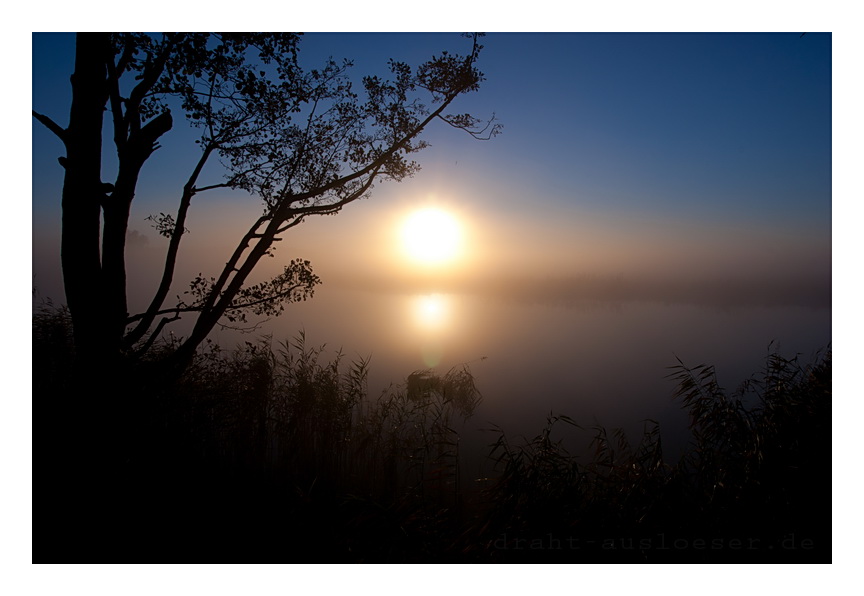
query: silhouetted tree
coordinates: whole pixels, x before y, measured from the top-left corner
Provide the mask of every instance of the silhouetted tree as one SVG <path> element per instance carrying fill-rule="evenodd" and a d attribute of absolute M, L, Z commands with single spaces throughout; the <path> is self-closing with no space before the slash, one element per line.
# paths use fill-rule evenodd
<path fill-rule="evenodd" d="M 69 125 L 65 128 L 34 110 L 33 115 L 63 141 L 67 155 L 58 159 L 63 167 L 61 262 L 76 351 L 84 369 L 108 367 L 125 357 L 144 354 L 166 325 L 188 312 L 198 315 L 193 328 L 172 357 L 181 368 L 220 320 L 243 320 L 247 312 L 275 316 L 290 302 L 307 298 L 320 281 L 307 260 L 293 259 L 275 279 L 256 285 L 246 285 L 250 274 L 263 256 L 271 254 L 281 235 L 311 215 L 338 213 L 344 206 L 368 194 L 376 180 L 401 180 L 419 168 L 408 156 L 428 146 L 419 135 L 436 119 L 482 139 L 497 134 L 499 125 L 446 111 L 457 96 L 477 89 L 483 77 L 475 66 L 481 46 L 474 34 L 466 56 L 444 52 L 416 68 L 390 60 L 391 80 L 368 75 L 362 79 L 362 90 L 356 92 L 347 74 L 352 62 L 328 60 L 319 69 L 305 70 L 298 63 L 299 34 L 246 34 L 170 33 L 159 36 L 129 33 L 86 33 L 77 35 Z M 172 127 L 177 106 L 200 132 L 200 157 L 180 193 L 177 213 L 152 217 L 157 230 L 169 239 L 163 274 L 146 311 L 132 315 L 127 311 L 125 245 L 129 213 L 142 167 Z M 243 236 L 218 276 L 193 279 L 186 299 L 166 307 L 189 209 L 196 194 L 215 188 L 243 189 L 263 199 L 264 211 Z M 110 184 L 102 178 L 103 124 L 108 120 L 118 161 L 116 178 Z M 226 180 L 213 184 L 198 184 L 203 167 L 216 156 L 226 168 Z"/>

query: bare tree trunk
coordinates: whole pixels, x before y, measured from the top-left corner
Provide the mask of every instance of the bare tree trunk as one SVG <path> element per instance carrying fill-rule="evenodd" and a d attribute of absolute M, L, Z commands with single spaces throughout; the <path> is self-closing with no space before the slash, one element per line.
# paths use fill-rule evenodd
<path fill-rule="evenodd" d="M 73 323 L 75 344 L 78 357 L 85 363 L 98 360 L 106 339 L 103 312 L 104 305 L 101 284 L 100 231 L 100 208 L 105 195 L 101 178 L 102 148 L 102 120 L 107 97 L 107 71 L 104 60 L 110 39 L 106 34 L 83 33 L 77 35 L 75 71 L 71 78 L 73 96 L 69 124 L 64 137 L 67 156 L 60 161 L 66 169 L 62 195 L 62 220 L 61 259 L 66 297 Z"/>
<path fill-rule="evenodd" d="M 141 169 L 154 150 L 157 139 L 172 127 L 172 116 L 166 110 L 139 130 L 132 132 L 118 153 L 119 170 L 111 195 L 104 200 L 103 214 L 104 220 L 102 247 L 102 279 L 106 308 L 103 315 L 109 336 L 107 340 L 113 353 L 119 354 L 124 336 L 128 314 L 127 307 L 125 254 L 125 242 L 131 206 Z"/>

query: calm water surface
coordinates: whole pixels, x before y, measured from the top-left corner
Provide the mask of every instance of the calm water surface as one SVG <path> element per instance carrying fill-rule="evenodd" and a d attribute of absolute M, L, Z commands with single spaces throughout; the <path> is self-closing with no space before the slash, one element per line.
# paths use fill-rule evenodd
<path fill-rule="evenodd" d="M 804 362 L 831 342 L 831 308 L 785 306 L 723 307 L 653 302 L 597 303 L 527 303 L 500 297 L 433 293 L 413 295 L 366 292 L 329 287 L 320 289 L 312 300 L 291 306 L 286 314 L 272 323 L 273 342 L 294 337 L 302 328 L 310 345 L 326 344 L 330 355 L 340 348 L 348 359 L 370 356 L 369 393 L 373 398 L 417 369 L 432 368 L 441 373 L 467 363 L 484 398 L 468 428 L 502 427 L 509 436 L 536 436 L 550 413 L 568 415 L 583 426 L 623 427 L 634 439 L 648 418 L 660 421 L 668 453 L 687 442 L 686 415 L 672 398 L 674 383 L 666 377 L 679 357 L 686 365 L 715 364 L 721 386 L 731 390 L 763 366 L 770 341 L 785 358 L 800 353 Z M 466 447 L 479 448 L 495 440 L 494 434 L 469 432 L 462 438 Z"/>

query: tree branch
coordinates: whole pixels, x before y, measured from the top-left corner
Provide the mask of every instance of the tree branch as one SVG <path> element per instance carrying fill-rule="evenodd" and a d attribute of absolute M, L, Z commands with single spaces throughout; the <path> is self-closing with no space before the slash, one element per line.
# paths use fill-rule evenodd
<path fill-rule="evenodd" d="M 113 56 L 108 56 L 106 62 L 108 73 L 109 102 L 111 106 L 112 118 L 114 129 L 114 140 L 115 146 L 118 152 L 123 150 L 127 140 L 127 136 L 128 124 L 125 119 L 122 112 L 122 99 L 120 95 L 119 84 L 119 79 L 122 74 L 123 70 L 118 68 L 114 62 Z"/>
<path fill-rule="evenodd" d="M 440 115 L 439 119 L 443 121 L 452 127 L 465 131 L 474 138 L 482 141 L 489 140 L 499 134 L 501 130 L 501 124 L 493 124 L 497 118 L 493 112 L 491 119 L 488 120 L 483 128 L 479 130 L 472 130 L 472 127 L 477 126 L 481 121 L 466 114 L 458 115 Z"/>
<path fill-rule="evenodd" d="M 205 149 L 188 180 L 185 186 L 178 210 L 174 229 L 171 235 L 160 285 L 139 325 L 124 337 L 124 344 L 130 347 L 142 338 L 159 313 L 158 309 L 162 306 L 172 283 L 180 241 L 185 229 L 185 221 L 192 198 L 195 193 L 194 185 L 209 157 L 214 149 L 214 145 L 208 145 Z"/>
<path fill-rule="evenodd" d="M 277 293 L 271 296 L 267 296 L 260 299 L 242 303 L 232 303 L 227 310 L 236 310 L 250 308 L 262 304 L 275 301 L 288 296 L 297 289 L 302 287 L 304 285 L 300 283 L 293 285 L 286 290 Z"/>
<path fill-rule="evenodd" d="M 184 312 L 189 313 L 202 311 L 200 306 L 188 306 L 186 307 L 174 307 L 158 311 L 154 314 L 157 316 L 173 313 L 177 314 Z M 125 325 L 129 325 L 144 318 L 149 313 L 140 313 L 127 317 Z"/>
<path fill-rule="evenodd" d="M 422 132 L 428 124 L 438 117 L 455 98 L 471 85 L 466 83 L 451 92 L 438 108 L 419 124 L 394 143 L 376 159 L 364 168 L 335 180 L 325 185 L 309 191 L 295 195 L 289 195 L 290 200 L 287 204 L 283 204 L 280 208 L 294 210 L 290 204 L 312 199 L 332 190 L 336 189 L 373 171 L 377 171 L 397 152 L 408 142 Z M 305 208 L 310 210 L 314 212 L 313 208 Z"/>
<path fill-rule="evenodd" d="M 369 177 L 360 188 L 352 193 L 347 197 L 335 203 L 323 205 L 304 207 L 295 207 L 290 209 L 290 218 L 300 215 L 299 219 L 293 221 L 287 226 L 277 229 L 276 234 L 282 233 L 289 228 L 299 224 L 306 215 L 315 214 L 331 214 L 339 211 L 343 207 L 361 197 L 371 188 L 373 183 L 381 168 L 380 166 L 371 172 Z M 283 222 L 289 219 L 285 218 Z"/>
<path fill-rule="evenodd" d="M 145 96 L 156 83 L 159 77 L 162 73 L 166 63 L 174 46 L 174 38 L 169 38 L 164 41 L 160 52 L 152 62 L 146 65 L 141 76 L 140 83 L 133 88 L 127 101 L 127 108 L 125 118 L 126 125 L 136 132 L 140 126 L 139 107 Z"/>
<path fill-rule="evenodd" d="M 136 355 L 145 354 L 150 348 L 158 337 L 162 330 L 167 324 L 180 319 L 179 315 L 175 315 L 174 317 L 170 318 L 165 317 L 161 319 L 157 327 L 149 337 L 146 342 L 142 345 L 140 349 L 136 351 Z"/>
<path fill-rule="evenodd" d="M 32 114 L 35 118 L 63 141 L 64 145 L 67 143 L 67 131 L 54 122 L 51 118 L 32 110 Z"/>

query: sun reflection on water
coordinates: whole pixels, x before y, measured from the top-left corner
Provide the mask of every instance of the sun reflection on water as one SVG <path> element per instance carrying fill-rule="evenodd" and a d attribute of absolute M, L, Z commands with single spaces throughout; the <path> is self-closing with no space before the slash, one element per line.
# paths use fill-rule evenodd
<path fill-rule="evenodd" d="M 446 298 L 439 294 L 432 294 L 416 297 L 414 308 L 415 319 L 420 326 L 425 329 L 443 329 L 447 323 L 449 311 L 449 304 Z"/>
<path fill-rule="evenodd" d="M 413 301 L 412 308 L 415 325 L 420 328 L 420 350 L 422 361 L 427 368 L 434 368 L 441 363 L 444 353 L 444 332 L 449 325 L 451 305 L 448 297 L 438 294 L 416 296 Z"/>

